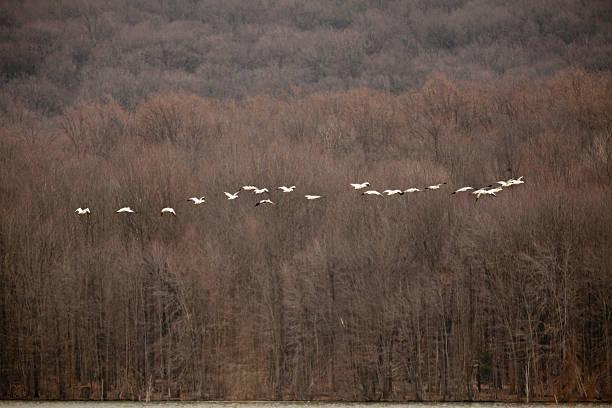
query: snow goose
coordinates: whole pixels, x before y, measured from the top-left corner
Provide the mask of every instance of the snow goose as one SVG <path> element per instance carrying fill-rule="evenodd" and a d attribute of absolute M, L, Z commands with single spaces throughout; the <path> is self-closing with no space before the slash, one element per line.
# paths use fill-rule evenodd
<path fill-rule="evenodd" d="M 524 184 L 523 176 L 520 176 L 520 177 L 516 179 L 512 179 L 508 180 L 509 185 L 515 185 Z"/>
<path fill-rule="evenodd" d="M 434 184 L 436 185 L 431 185 L 426 187 L 427 190 L 436 190 L 440 189 L 442 185 L 447 184 L 445 181 L 444 183 Z"/>
<path fill-rule="evenodd" d="M 381 196 L 383 195 L 379 192 L 375 190 L 370 190 L 363 192 L 362 195 L 370 195 Z"/>
<path fill-rule="evenodd" d="M 205 197 L 203 196 L 199 198 L 197 197 L 192 197 L 187 200 L 188 201 L 192 201 L 195 205 L 199 205 L 203 203 L 205 203 Z"/>
<path fill-rule="evenodd" d="M 173 215 L 176 216 L 175 210 L 173 208 L 169 207 L 166 207 L 161 210 L 161 214 L 163 217 L 164 213 L 168 213 Z"/>
<path fill-rule="evenodd" d="M 90 214 L 90 209 L 88 208 L 83 209 L 80 207 L 73 212 L 75 212 L 79 215 L 86 215 Z"/>
<path fill-rule="evenodd" d="M 307 195 L 309 194 L 305 195 L 305 198 L 308 200 L 314 200 L 322 198 L 322 196 L 320 195 Z"/>
<path fill-rule="evenodd" d="M 472 192 L 472 194 L 476 195 L 476 200 L 478 200 L 479 199 L 481 195 L 488 195 L 490 194 L 488 188 L 492 187 L 492 185 L 488 185 L 488 186 L 483 187 Z"/>
<path fill-rule="evenodd" d="M 296 187 L 295 185 L 289 187 L 283 186 L 278 187 L 278 189 L 282 190 L 284 193 L 293 192 Z"/>
<path fill-rule="evenodd" d="M 234 194 L 226 192 L 224 192 L 228 200 L 234 200 L 238 198 L 238 192 L 234 193 Z"/>
<path fill-rule="evenodd" d="M 464 186 L 466 187 L 462 187 L 456 190 L 452 193 L 450 194 L 454 194 L 471 190 L 475 189 L 474 188 L 470 186 Z"/>
<path fill-rule="evenodd" d="M 388 196 L 399 194 L 399 195 L 403 195 L 404 193 L 404 191 L 397 189 L 392 190 L 388 189 L 386 190 L 385 190 L 382 192 Z"/>
<path fill-rule="evenodd" d="M 362 189 L 370 185 L 370 183 L 369 182 L 366 182 L 362 183 L 351 183 L 350 185 L 354 187 L 355 191 L 356 190 Z"/>
<path fill-rule="evenodd" d="M 510 180 L 508 181 L 499 180 L 501 181 L 497 181 L 496 183 L 501 185 L 503 187 L 508 187 L 512 185 L 510 182 Z"/>
<path fill-rule="evenodd" d="M 413 187 L 405 190 L 404 189 L 404 193 L 411 193 L 418 192 L 422 191 L 418 188 Z"/>
<path fill-rule="evenodd" d="M 264 199 L 262 200 L 261 200 L 257 203 L 254 205 L 257 206 L 265 204 L 272 204 L 272 205 L 276 204 L 269 199 Z"/>
<path fill-rule="evenodd" d="M 254 193 L 259 195 L 260 194 L 267 193 L 270 191 L 266 188 L 255 188 L 257 189 L 253 190 Z"/>
<path fill-rule="evenodd" d="M 250 190 L 256 190 L 257 188 L 256 186 L 250 185 L 246 185 L 242 187 L 241 186 L 241 190 L 249 191 Z"/>
<path fill-rule="evenodd" d="M 478 199 L 480 195 L 485 194 L 483 195 L 488 195 L 492 197 L 497 197 L 496 193 L 500 192 L 504 188 L 500 187 L 496 187 L 496 188 L 489 189 L 482 192 L 481 194 L 477 195 L 477 199 Z"/>
<path fill-rule="evenodd" d="M 484 189 L 480 189 L 475 191 L 471 194 L 475 194 L 476 196 L 476 202 L 480 197 L 482 195 L 489 195 L 489 194 L 488 190 Z"/>
<path fill-rule="evenodd" d="M 116 211 L 116 213 L 135 213 L 134 209 L 133 211 L 129 206 L 127 207 L 123 207 Z"/>

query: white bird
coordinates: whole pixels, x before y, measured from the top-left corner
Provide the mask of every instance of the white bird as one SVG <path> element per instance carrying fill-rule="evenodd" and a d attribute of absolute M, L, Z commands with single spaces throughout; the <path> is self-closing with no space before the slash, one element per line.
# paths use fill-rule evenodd
<path fill-rule="evenodd" d="M 116 211 L 116 213 L 132 213 L 136 212 L 129 207 L 129 206 L 127 207 L 123 207 Z"/>
<path fill-rule="evenodd" d="M 319 195 L 305 195 L 305 198 L 308 200 L 315 200 L 323 197 Z"/>
<path fill-rule="evenodd" d="M 503 187 L 508 187 L 512 185 L 509 181 L 505 181 L 502 180 L 495 182 Z"/>
<path fill-rule="evenodd" d="M 486 190 L 481 194 L 486 195 L 488 195 L 493 197 L 497 197 L 495 193 L 490 191 L 491 190 Z M 479 195 L 478 194 L 477 199 L 481 196 Z"/>
<path fill-rule="evenodd" d="M 475 191 L 471 193 L 476 195 L 476 200 L 478 200 L 479 199 L 481 195 L 489 195 L 488 190 L 484 189 L 475 190 Z"/>
<path fill-rule="evenodd" d="M 431 190 L 435 190 L 440 189 L 441 186 L 448 183 L 445 182 L 444 183 L 440 183 L 435 185 L 431 185 L 427 187 L 426 188 L 426 189 Z"/>
<path fill-rule="evenodd" d="M 462 187 L 456 190 L 452 193 L 450 194 L 455 194 L 461 192 L 470 191 L 468 190 L 473 190 L 474 188 L 470 186 L 464 186 L 466 187 Z"/>
<path fill-rule="evenodd" d="M 488 194 L 495 196 L 497 195 L 494 193 L 497 193 L 503 190 L 503 188 L 501 187 L 495 187 L 497 188 L 490 189 L 488 190 Z"/>
<path fill-rule="evenodd" d="M 229 200 L 234 200 L 238 198 L 238 192 L 234 193 L 234 194 L 226 192 L 223 193 L 227 196 L 228 201 Z"/>
<path fill-rule="evenodd" d="M 509 185 L 515 185 L 524 184 L 523 177 L 523 176 L 518 177 L 520 178 L 514 179 L 509 179 L 508 181 Z"/>
<path fill-rule="evenodd" d="M 381 196 L 383 195 L 379 192 L 375 190 L 370 190 L 363 192 L 362 195 L 372 195 Z"/>
<path fill-rule="evenodd" d="M 399 195 L 403 195 L 404 193 L 404 191 L 397 189 L 393 190 L 387 189 L 382 192 L 389 196 L 399 194 Z"/>
<path fill-rule="evenodd" d="M 246 191 L 251 190 L 256 190 L 257 188 L 256 186 L 250 185 L 246 185 L 242 187 L 241 188 L 241 189 Z"/>
<path fill-rule="evenodd" d="M 175 210 L 173 208 L 169 207 L 166 207 L 161 210 L 161 214 L 163 217 L 164 213 L 169 213 L 174 215 L 175 217 L 176 215 Z"/>
<path fill-rule="evenodd" d="M 297 187 L 295 186 L 294 185 L 289 187 L 283 186 L 278 187 L 278 189 L 282 190 L 285 193 L 292 192 Z"/>
<path fill-rule="evenodd" d="M 476 195 L 476 201 L 482 195 L 488 195 L 490 194 L 488 188 L 492 187 L 492 185 L 487 185 L 489 186 L 483 187 L 481 188 L 472 192 L 472 194 Z"/>
<path fill-rule="evenodd" d="M 205 203 L 205 197 L 203 196 L 199 198 L 197 197 L 192 197 L 188 199 L 188 201 L 192 201 L 195 205 L 199 205 L 200 204 Z"/>
<path fill-rule="evenodd" d="M 422 191 L 418 188 L 413 188 L 415 187 L 404 190 L 404 193 L 410 193 L 418 192 Z"/>
<path fill-rule="evenodd" d="M 356 190 L 362 189 L 370 185 L 370 183 L 369 182 L 366 182 L 362 183 L 351 183 L 350 185 L 354 187 L 355 191 Z"/>
<path fill-rule="evenodd" d="M 260 188 L 262 189 L 256 188 L 258 189 L 253 190 L 254 193 L 259 195 L 260 194 L 267 193 L 269 192 L 267 188 Z"/>
<path fill-rule="evenodd" d="M 90 209 L 88 208 L 83 209 L 79 207 L 73 212 L 75 212 L 79 215 L 83 215 L 90 214 Z"/>
<path fill-rule="evenodd" d="M 261 200 L 257 203 L 254 205 L 257 206 L 265 204 L 272 204 L 272 205 L 276 204 L 269 199 L 264 199 L 262 200 Z"/>

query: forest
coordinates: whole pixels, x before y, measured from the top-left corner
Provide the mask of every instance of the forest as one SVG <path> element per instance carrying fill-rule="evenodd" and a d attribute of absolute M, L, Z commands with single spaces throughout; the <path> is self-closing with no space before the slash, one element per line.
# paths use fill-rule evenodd
<path fill-rule="evenodd" d="M 608 0 L 311 0 L 51 0 L 5 0 L 0 3 L 0 74 L 5 92 L 32 110 L 55 116 L 76 101 L 110 95 L 122 106 L 132 109 L 152 93 L 185 92 L 205 97 L 239 99 L 256 94 L 288 93 L 297 86 L 304 92 L 344 91 L 357 88 L 367 88 L 395 94 L 408 89 L 418 89 L 435 73 L 456 79 L 487 83 L 501 76 L 547 77 L 563 69 L 580 67 L 590 72 L 609 71 L 612 59 L 612 7 Z"/>
<path fill-rule="evenodd" d="M 482 0 L 344 1 L 52 1 L 2 2 L 0 12 L 0 399 L 436 401 L 445 400 L 595 401 L 612 399 L 612 47 L 612 6 L 604 1 L 486 2 Z M 349 184 L 367 181 L 378 190 L 446 183 L 439 191 L 388 197 L 364 197 Z M 456 186 L 478 187 L 523 175 L 525 183 L 476 201 L 472 195 L 451 194 Z M 268 187 L 275 206 L 254 206 L 258 199 L 243 192 L 232 202 L 223 195 L 247 184 Z M 159 216 L 164 206 L 174 207 L 177 216 Z M 195 206 L 186 199 L 206 195 L 206 203 Z M 295 184 L 296 191 L 286 195 L 275 188 Z M 136 214 L 115 214 L 119 207 L 130 205 Z M 75 215 L 76 207 L 90 207 L 91 215 Z M 304 194 L 322 194 L 321 200 L 306 201 Z"/>

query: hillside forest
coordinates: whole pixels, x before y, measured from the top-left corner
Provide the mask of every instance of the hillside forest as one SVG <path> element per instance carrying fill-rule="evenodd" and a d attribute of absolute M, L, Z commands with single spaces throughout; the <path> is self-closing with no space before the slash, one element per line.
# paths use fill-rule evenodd
<path fill-rule="evenodd" d="M 0 11 L 0 399 L 209 400 L 330 400 L 375 401 L 503 400 L 592 401 L 612 399 L 612 27 L 612 6 L 606 1 L 545 0 L 540 2 L 467 0 L 229 1 L 206 0 L 112 1 L 3 1 Z M 367 181 L 377 190 L 444 184 L 439 190 L 385 197 L 366 197 L 349 184 Z M 476 200 L 472 194 L 450 194 L 460 186 L 478 187 L 521 176 L 525 183 Z M 234 201 L 223 195 L 248 184 L 269 188 L 274 205 L 254 207 L 259 198 L 242 190 Z M 117 215 L 116 210 L 129 204 L 137 213 Z M 159 216 L 166 205 L 175 208 L 177 216 Z M 191 196 L 207 197 L 200 206 L 186 200 Z M 92 214 L 77 216 L 76 207 L 89 207 Z M 282 185 L 297 186 L 290 194 L 276 189 Z M 322 195 L 320 200 L 306 201 L 304 194 Z"/>

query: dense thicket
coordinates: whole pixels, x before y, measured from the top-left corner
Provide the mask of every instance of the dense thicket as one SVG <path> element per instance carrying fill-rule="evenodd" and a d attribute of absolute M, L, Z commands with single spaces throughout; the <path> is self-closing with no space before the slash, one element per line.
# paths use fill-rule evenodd
<path fill-rule="evenodd" d="M 489 81 L 505 74 L 542 77 L 570 67 L 585 69 L 590 72 L 607 71 L 612 64 L 612 6 L 609 0 L 495 0 L 349 0 L 345 1 L 301 0 L 107 0 L 8 0 L 0 3 L 0 77 L 2 87 L 33 110 L 55 115 L 76 100 L 85 100 L 109 94 L 124 107 L 133 107 L 152 92 L 183 91 L 205 97 L 242 98 L 249 95 L 291 90 L 296 85 L 308 91 L 342 90 L 363 87 L 394 93 L 419 88 L 433 71 L 454 79 Z"/>
<path fill-rule="evenodd" d="M 0 256 L 0 397 L 89 398 L 318 399 L 481 399 L 526 398 L 579 399 L 612 397 L 612 97 L 612 6 L 608 0 L 485 1 L 479 0 L 309 0 L 161 0 L 157 1 L 11 0 L 0 3 Z M 358 196 L 347 183 L 368 180 L 377 188 L 401 188 L 448 181 L 446 191 L 374 200 Z M 448 194 L 450 186 L 482 185 L 522 174 L 527 183 L 486 201 Z M 272 193 L 277 207 L 252 207 L 256 200 L 245 194 L 231 203 L 221 194 L 245 184 L 271 187 L 296 183 L 296 194 Z M 209 203 L 196 207 L 184 201 L 188 196 L 206 194 Z M 112 213 L 125 204 L 139 211 L 129 218 Z M 161 218 L 160 207 L 175 206 L 177 218 Z M 90 206 L 93 215 L 81 218 L 72 212 L 78 206 Z M 304 193 L 325 194 L 323 201 L 305 202 Z"/>
<path fill-rule="evenodd" d="M 240 102 L 171 93 L 153 95 L 127 111 L 111 96 L 77 104 L 55 118 L 43 118 L 5 95 L 0 127 L 0 397 L 88 398 L 319 399 L 447 399 L 538 398 L 577 399 L 608 398 L 612 395 L 612 211 L 612 75 L 571 70 L 544 80 L 501 79 L 486 84 L 431 77 L 419 90 L 390 94 L 371 90 L 248 97 Z M 486 201 L 442 192 L 364 200 L 347 183 L 368 180 L 377 188 L 408 187 L 447 181 L 450 186 L 481 185 L 521 174 L 527 183 Z M 289 183 L 299 186 L 295 194 L 273 194 L 277 207 L 254 207 L 255 199 L 243 193 L 238 201 L 226 201 L 222 194 L 247 183 L 271 187 Z M 112 211 L 129 204 L 139 213 L 125 218 Z M 184 200 L 202 193 L 209 203 L 195 207 Z M 159 217 L 160 207 L 174 205 L 178 217 Z M 72 213 L 80 205 L 92 208 L 89 218 Z M 304 193 L 325 194 L 325 200 L 306 202 Z M 124 18 L 137 18 L 127 5 Z"/>

